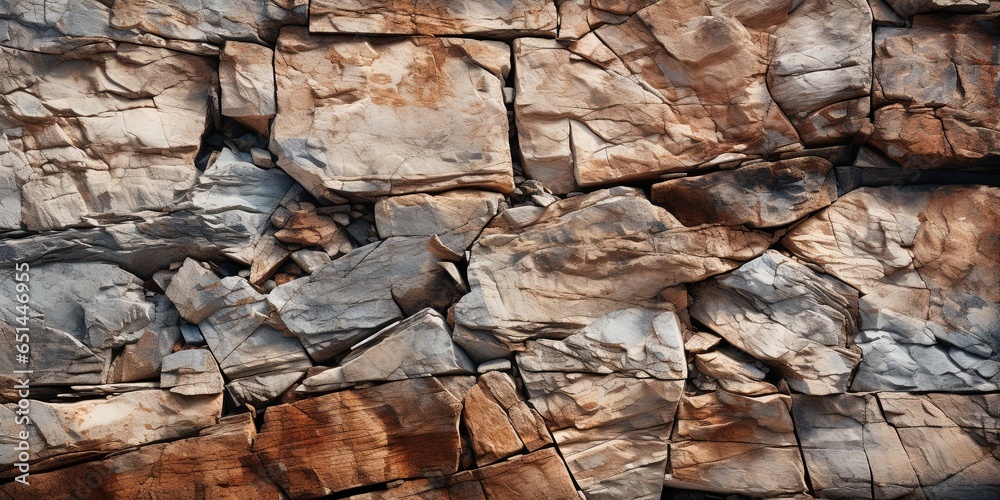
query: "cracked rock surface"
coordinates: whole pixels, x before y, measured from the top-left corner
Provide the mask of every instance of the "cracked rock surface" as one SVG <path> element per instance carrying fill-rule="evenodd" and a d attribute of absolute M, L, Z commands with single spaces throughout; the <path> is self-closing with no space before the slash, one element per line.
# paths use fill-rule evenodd
<path fill-rule="evenodd" d="M 1000 497 L 1000 3 L 983 0 L 78 0 L 0 0 L 0 494 L 0 499 L 457 499 L 514 500 L 975 499 Z"/>

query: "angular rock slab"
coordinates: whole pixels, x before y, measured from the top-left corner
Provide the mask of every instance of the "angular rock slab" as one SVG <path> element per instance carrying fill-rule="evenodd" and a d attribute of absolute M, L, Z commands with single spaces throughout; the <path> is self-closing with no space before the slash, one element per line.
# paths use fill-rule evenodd
<path fill-rule="evenodd" d="M 921 13 L 934 12 L 969 13 L 981 12 L 986 11 L 990 5 L 990 0 L 884 0 L 891 8 L 901 16 L 908 17 Z"/>
<path fill-rule="evenodd" d="M 871 50 L 873 14 L 866 0 L 805 1 L 789 13 L 788 19 L 775 31 L 776 45 L 768 70 L 768 87 L 775 101 L 791 119 L 806 145 L 817 146 L 847 142 L 866 125 L 870 127 L 868 116 L 872 77 L 872 54 Z"/>
<path fill-rule="evenodd" d="M 765 81 L 769 34 L 748 29 L 733 16 L 713 13 L 708 5 L 679 5 L 675 2 L 659 2 L 624 20 L 601 27 L 567 47 L 551 40 L 520 38 L 513 43 L 517 67 L 515 107 L 519 143 L 526 173 L 558 193 L 567 193 L 579 186 L 589 187 L 637 179 L 654 179 L 662 173 L 692 171 L 700 166 L 727 162 L 799 145 L 796 132 L 769 95 Z"/>
<path fill-rule="evenodd" d="M 562 460 L 554 448 L 547 448 L 532 453 L 515 457 L 507 461 L 441 478 L 412 480 L 390 485 L 390 489 L 350 496 L 351 500 L 441 499 L 486 500 L 490 498 L 504 498 L 573 499 L 580 498 Z"/>
<path fill-rule="evenodd" d="M 699 396 L 684 396 L 678 409 L 676 433 L 671 437 L 670 452 L 670 469 L 665 482 L 669 487 L 766 496 L 789 495 L 805 492 L 807 488 L 804 476 L 805 469 L 798 448 L 792 419 L 790 414 L 791 398 L 785 395 L 748 397 L 717 391 Z"/>
<path fill-rule="evenodd" d="M 816 273 L 807 267 L 773 250 L 729 273 L 692 287 L 693 301 L 689 310 L 692 317 L 700 321 L 739 349 L 777 368 L 793 390 L 809 394 L 830 394 L 846 392 L 852 372 L 861 358 L 856 351 L 849 349 L 849 342 L 857 330 L 852 311 L 857 292 L 837 280 Z"/>
<path fill-rule="evenodd" d="M 593 373 L 598 374 L 623 373 L 639 378 L 651 377 L 666 380 L 682 380 L 686 378 L 686 363 L 683 347 L 682 328 L 676 314 L 653 309 L 633 308 L 610 312 L 578 332 L 561 341 L 543 339 L 525 342 L 524 351 L 517 354 L 519 369 L 526 371 L 548 371 Z"/>
<path fill-rule="evenodd" d="M 828 396 L 793 395 L 793 414 L 811 484 L 818 495 L 827 498 L 871 498 L 873 491 L 876 498 L 897 498 L 920 494 L 920 485 L 895 429 L 884 419 L 875 395 L 844 394 Z"/>
<path fill-rule="evenodd" d="M 32 467 L 32 471 L 49 469 L 69 460 L 108 453 L 143 444 L 189 436 L 215 424 L 222 412 L 222 396 L 218 395 L 188 397 L 161 390 L 144 390 L 127 393 L 104 400 L 91 400 L 72 403 L 48 403 L 40 401 L 30 401 L 30 416 L 33 428 L 29 440 L 33 462 L 48 459 Z M 0 408 L 5 415 L 0 423 L 3 427 L 2 435 L 7 444 L 0 453 L 6 465 L 16 462 L 15 437 L 24 427 L 15 423 L 15 404 Z"/>
<path fill-rule="evenodd" d="M 503 197 L 500 193 L 466 190 L 455 190 L 436 195 L 416 194 L 382 198 L 375 205 L 375 222 L 380 238 L 384 239 L 395 236 L 438 236 L 444 245 L 455 252 L 462 253 L 472 244 L 482 230 L 498 212 Z"/>
<path fill-rule="evenodd" d="M 105 39 L 174 49 L 192 53 L 216 55 L 223 40 L 236 40 L 273 45 L 281 26 L 289 24 L 305 24 L 308 4 L 305 0 L 204 0 L 164 3 L 153 0 L 82 0 L 78 2 L 33 0 L 0 4 L 0 30 L 5 34 L 3 45 L 26 50 L 59 54 Z"/>
<path fill-rule="evenodd" d="M 461 448 L 458 422 L 462 407 L 461 403 L 433 377 L 389 383 L 362 390 L 349 390 L 268 408 L 263 427 L 253 448 L 271 476 L 291 497 L 316 497 L 347 489 L 401 479 L 455 474 L 458 468 Z"/>
<path fill-rule="evenodd" d="M 64 57 L 0 48 L 0 74 L 7 75 L 0 85 L 0 111 L 11 148 L 24 153 L 29 168 L 17 172 L 17 183 L 21 190 L 23 225 L 30 230 L 60 229 L 83 223 L 83 219 L 169 208 L 179 201 L 176 195 L 191 188 L 199 173 L 193 164 L 205 129 L 217 76 L 207 59 L 163 49 L 126 44 L 111 44 Z"/>
<path fill-rule="evenodd" d="M 875 130 L 870 143 L 907 168 L 970 168 L 993 169 L 1000 150 L 1000 102 L 995 90 L 1000 83 L 1000 75 L 997 52 L 1000 45 L 1000 34 L 992 24 L 958 18 L 945 20 L 927 16 L 917 16 L 911 29 L 880 27 L 876 30 L 874 66 L 876 89 L 872 99 L 876 107 L 874 118 Z"/>
<path fill-rule="evenodd" d="M 858 391 L 906 390 L 927 391 L 996 390 L 1000 381 L 1000 347 L 995 332 L 1000 320 L 1000 299 L 996 286 L 1000 265 L 994 257 L 997 253 L 1000 188 L 952 186 L 940 187 L 908 187 L 864 188 L 849 193 L 822 212 L 795 227 L 783 240 L 784 246 L 803 259 L 808 260 L 860 290 L 861 332 L 855 341 L 864 353 L 851 389 Z"/>
<path fill-rule="evenodd" d="M 752 228 L 764 228 L 788 225 L 828 205 L 837 199 L 837 180 L 832 165 L 824 159 L 816 157 L 804 157 L 774 162 L 756 163 L 730 171 L 721 171 L 698 176 L 669 180 L 653 186 L 651 196 L 653 202 L 664 207 L 683 223 L 690 226 L 711 223 L 734 225 L 744 224 Z"/>
<path fill-rule="evenodd" d="M 202 349 L 180 351 L 164 357 L 162 361 L 162 370 L 160 380 L 160 389 L 170 389 L 170 392 L 187 396 L 219 394 L 223 389 L 223 379 L 218 366 L 210 351 Z"/>
<path fill-rule="evenodd" d="M 246 42 L 226 42 L 220 57 L 219 75 L 221 90 L 221 111 L 224 116 L 230 116 L 247 125 L 263 135 L 269 135 L 268 120 L 276 114 L 277 108 L 274 83 L 273 52 L 269 47 Z"/>
<path fill-rule="evenodd" d="M 328 392 L 367 382 L 379 382 L 440 375 L 471 374 L 476 373 L 476 365 L 452 339 L 451 332 L 444 317 L 432 309 L 424 309 L 413 316 L 379 331 L 340 361 L 338 366 L 306 378 L 296 390 L 300 392 Z"/>
<path fill-rule="evenodd" d="M 10 498 L 22 498 L 26 493 L 41 498 L 188 498 L 231 498 L 244 497 L 266 499 L 284 498 L 284 494 L 270 478 L 250 448 L 252 435 L 219 426 L 205 430 L 219 433 L 159 444 L 148 445 L 104 460 L 85 463 L 62 469 L 30 476 L 30 487 L 13 482 L 0 487 L 0 493 Z"/>
<path fill-rule="evenodd" d="M 1000 401 L 996 394 L 977 395 L 935 394 L 920 395 L 897 393 L 881 393 L 877 395 L 887 422 L 896 428 L 899 439 L 926 497 L 935 499 L 958 498 L 974 496 L 992 497 L 1000 493 L 1000 462 L 997 458 L 1000 432 L 998 405 Z"/>
<path fill-rule="evenodd" d="M 651 309 L 633 308 L 609 313 L 562 341 L 528 341 L 517 359 L 531 402 L 547 422 L 572 475 L 588 498 L 659 498 L 666 464 L 670 428 L 687 373 L 680 325 L 675 314 Z"/>
<path fill-rule="evenodd" d="M 302 28 L 285 28 L 279 39 L 275 61 L 279 113 L 273 123 L 270 149 L 278 155 L 277 164 L 318 198 L 327 198 L 331 191 L 370 196 L 478 187 L 503 192 L 514 190 L 505 111 L 502 93 L 503 81 L 509 69 L 509 50 L 504 43 L 452 38 L 396 38 L 374 39 L 311 36 Z"/>
<path fill-rule="evenodd" d="M 674 415 L 683 387 L 683 380 L 640 379 L 621 374 L 600 375 L 583 373 L 533 372 L 523 371 L 522 375 L 529 394 L 529 400 L 546 421 L 574 479 L 589 498 L 660 498 L 667 457 L 667 444 Z"/>
<path fill-rule="evenodd" d="M 63 385 L 100 384 L 106 381 L 111 350 L 137 341 L 146 333 L 155 316 L 154 304 L 146 301 L 140 279 L 112 264 L 92 263 L 56 263 L 29 267 L 28 274 L 28 310 L 25 325 L 14 319 L 23 317 L 17 307 L 23 305 L 16 298 L 13 268 L 4 281 L 11 293 L 0 295 L 0 311 L 9 333 L 0 340 L 9 353 L 1 362 L 7 374 L 12 369 L 32 369 L 32 385 Z M 30 363 L 15 363 L 15 333 L 15 327 L 28 328 Z"/>
<path fill-rule="evenodd" d="M 563 338 L 610 312 L 632 306 L 665 308 L 658 295 L 665 288 L 682 283 L 693 282 L 733 268 L 738 262 L 753 258 L 769 246 L 769 236 L 763 233 L 719 225 L 685 227 L 666 211 L 649 203 L 639 190 L 618 187 L 556 202 L 531 218 L 516 224 L 498 217 L 484 232 L 473 248 L 468 274 L 471 291 L 455 305 L 456 324 L 464 328 L 488 332 L 507 342 L 517 342 L 536 337 Z"/>
<path fill-rule="evenodd" d="M 490 464 L 513 455 L 525 448 L 529 451 L 534 451 L 553 442 L 541 416 L 524 402 L 510 377 L 502 372 L 491 372 L 481 376 L 478 383 L 467 392 L 464 400 L 463 423 L 469 433 L 477 465 L 482 466 Z"/>
<path fill-rule="evenodd" d="M 555 3 L 544 0 L 515 0 L 507 2 L 481 2 L 473 0 L 448 1 L 434 0 L 423 0 L 411 2 L 400 2 L 396 0 L 353 0 L 349 1 L 317 0 L 310 3 L 309 30 L 314 33 L 425 35 L 458 35 L 482 37 L 554 36 L 558 21 Z"/>
<path fill-rule="evenodd" d="M 297 336 L 314 360 L 324 361 L 346 350 L 360 340 L 408 314 L 414 314 L 427 307 L 445 310 L 457 295 L 457 290 L 439 263 L 439 259 L 426 250 L 424 237 L 395 237 L 359 248 L 325 266 L 308 277 L 297 279 L 277 287 L 269 293 L 268 300 L 288 330 Z"/>

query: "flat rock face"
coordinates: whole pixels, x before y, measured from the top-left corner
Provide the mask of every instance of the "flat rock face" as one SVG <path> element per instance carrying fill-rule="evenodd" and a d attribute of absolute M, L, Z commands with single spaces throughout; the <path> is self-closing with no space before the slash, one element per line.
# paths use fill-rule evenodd
<path fill-rule="evenodd" d="M 680 327 L 674 314 L 648 309 L 634 308 L 610 313 L 562 341 L 529 341 L 517 358 L 532 403 L 547 422 L 574 478 L 588 498 L 659 498 L 667 455 L 666 441 L 686 375 Z"/>
<path fill-rule="evenodd" d="M 497 42 L 443 38 L 370 39 L 310 36 L 304 29 L 286 28 L 278 41 L 275 68 L 280 111 L 272 129 L 271 148 L 278 156 L 278 165 L 321 200 L 332 191 L 368 196 L 437 191 L 465 187 L 479 187 L 508 193 L 513 187 L 505 108 L 502 95 L 503 81 L 510 68 L 508 46 Z"/>
<path fill-rule="evenodd" d="M 657 307 L 655 298 L 665 287 L 695 281 L 734 268 L 737 261 L 750 259 L 768 246 L 768 235 L 739 228 L 715 225 L 686 228 L 665 210 L 653 206 L 634 189 L 614 188 L 554 203 L 532 221 L 519 226 L 496 223 L 487 229 L 473 248 L 468 272 L 471 290 L 455 307 L 456 323 L 470 329 L 488 331 L 511 343 L 535 337 L 562 338 L 607 313 L 631 305 Z"/>
<path fill-rule="evenodd" d="M 30 401 L 31 419 L 34 429 L 29 440 L 33 462 L 49 458 L 31 470 L 42 470 L 55 467 L 77 454 L 83 457 L 103 454 L 139 445 L 193 435 L 203 428 L 214 425 L 222 410 L 222 395 L 196 396 L 183 396 L 168 391 L 145 390 L 128 393 L 105 400 L 82 401 L 77 403 L 49 403 L 38 401 Z M 15 436 L 24 427 L 15 424 L 15 405 L 0 408 L 4 414 L 2 435 L 8 444 L 3 451 L 4 464 L 16 463 Z"/>
<path fill-rule="evenodd" d="M 731 273 L 694 286 L 690 314 L 736 347 L 774 366 L 782 372 L 791 389 L 809 394 L 829 394 L 846 392 L 852 372 L 860 357 L 856 350 L 849 349 L 849 339 L 858 331 L 850 309 L 857 293 L 837 280 L 823 276 L 773 250 L 769 251 Z"/>
<path fill-rule="evenodd" d="M 805 492 L 807 488 L 804 476 L 804 467 L 800 456 L 790 411 L 791 397 L 784 395 L 749 397 L 719 391 L 698 396 L 686 395 L 681 399 L 677 414 L 677 423 L 670 447 L 670 472 L 666 477 L 666 486 L 765 496 L 787 495 Z"/>
<path fill-rule="evenodd" d="M 21 199 L 23 227 L 35 230 L 56 229 L 79 224 L 93 225 L 104 216 L 168 208 L 180 200 L 178 195 L 192 187 L 198 175 L 193 163 L 201 141 L 217 74 L 206 59 L 163 49 L 126 44 L 110 44 L 69 56 L 59 57 L 0 47 L 0 70 L 5 76 L 0 85 L 0 123 L 10 150 L 20 152 L 26 161 L 14 172 Z"/>
<path fill-rule="evenodd" d="M 310 4 L 310 31 L 317 33 L 398 34 L 444 35 L 513 36 L 554 36 L 557 23 L 557 14 L 554 2 L 542 0 L 517 0 L 501 2 L 422 0 L 410 2 L 401 2 L 394 0 L 380 0 L 374 1 L 354 0 L 348 1 L 318 0 Z"/>
<path fill-rule="evenodd" d="M 874 395 L 844 395 L 820 397 L 795 395 L 793 409 L 797 431 L 812 484 L 818 495 L 827 498 L 845 498 L 870 497 L 873 491 L 877 498 L 896 498 L 920 494 L 920 484 L 895 429 L 887 423 L 879 407 L 879 398 Z"/>
<path fill-rule="evenodd" d="M 909 496 L 932 498 L 957 498 L 968 495 L 995 496 L 1000 489 L 1000 464 L 995 457 L 998 445 L 997 395 L 928 394 L 924 395 L 886 392 L 867 395 L 845 395 L 824 398 L 795 396 L 795 420 L 811 480 L 818 493 L 829 498 L 846 498 L 875 493 L 877 498 L 898 498 Z"/>
<path fill-rule="evenodd" d="M 999 41 L 995 28 L 969 20 L 945 21 L 918 15 L 911 29 L 881 27 L 876 30 L 874 68 L 877 92 L 873 95 L 875 132 L 871 142 L 892 159 L 909 168 L 990 168 L 995 164 L 1000 136 L 1000 120 L 996 112 L 1000 104 L 994 90 L 1000 83 L 1000 74 L 993 52 Z"/>
<path fill-rule="evenodd" d="M 265 415 L 265 423 L 253 447 L 265 468 L 284 491 L 293 496 L 320 496 L 347 489 L 406 478 L 447 475 L 458 471 L 460 443 L 458 424 L 462 404 L 435 379 L 426 378 L 388 383 L 368 389 L 343 391 L 290 404 L 270 407 Z"/>
<path fill-rule="evenodd" d="M 389 197 L 381 199 L 375 204 L 375 220 L 381 239 L 396 236 L 437 236 L 446 247 L 460 253 L 471 246 L 482 230 L 498 212 L 503 197 L 500 193 L 466 190 L 456 190 L 435 195 L 417 194 Z"/>
<path fill-rule="evenodd" d="M 191 498 L 201 495 L 214 498 L 249 496 L 255 498 L 281 498 L 284 494 L 269 477 L 250 449 L 252 434 L 223 425 L 204 429 L 212 434 L 165 443 L 148 445 L 104 460 L 90 462 L 41 474 L 32 473 L 30 479 L 33 492 L 53 499 L 69 494 L 82 498 L 101 495 L 124 498 L 169 497 Z M 15 498 L 23 492 L 17 483 L 9 483 L 0 488 L 4 495 Z"/>
<path fill-rule="evenodd" d="M 847 141 L 864 127 L 870 125 L 868 118 L 872 76 L 872 12 L 866 0 L 805 1 L 789 13 L 787 21 L 775 31 L 776 45 L 768 70 L 768 88 L 775 101 L 789 117 L 806 145 L 815 146 Z"/>
<path fill-rule="evenodd" d="M 515 104 L 519 142 L 526 172 L 560 194 L 575 190 L 576 186 L 590 187 L 637 179 L 654 179 L 662 173 L 692 171 L 701 166 L 731 161 L 798 145 L 798 136 L 767 91 L 766 81 L 769 35 L 743 26 L 737 18 L 694 5 L 658 2 L 619 24 L 606 24 L 567 47 L 550 40 L 523 38 L 514 41 L 517 98 Z"/>
<path fill-rule="evenodd" d="M 995 329 L 1000 310 L 1000 297 L 996 293 L 997 261 L 991 255 L 996 255 L 997 225 L 990 222 L 997 217 L 998 189 L 983 187 L 899 187 L 856 190 L 792 230 L 783 241 L 788 249 L 862 291 L 859 307 L 862 314 L 856 344 L 862 349 L 862 360 L 852 386 L 852 390 L 953 390 L 963 388 L 994 390 L 997 386 L 998 362 Z"/>
<path fill-rule="evenodd" d="M 787 225 L 829 205 L 837 198 L 837 183 L 832 166 L 827 160 L 815 157 L 805 157 L 774 162 L 757 163 L 731 171 L 722 171 L 693 177 L 670 180 L 653 185 L 651 200 L 667 209 L 685 225 L 692 226 L 714 222 L 735 225 L 746 225 L 752 228 L 763 228 Z"/>

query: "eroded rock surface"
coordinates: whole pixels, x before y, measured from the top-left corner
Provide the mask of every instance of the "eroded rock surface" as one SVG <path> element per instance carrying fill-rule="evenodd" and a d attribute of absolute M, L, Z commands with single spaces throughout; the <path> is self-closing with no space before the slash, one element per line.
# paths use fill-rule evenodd
<path fill-rule="evenodd" d="M 669 286 L 698 280 L 734 268 L 737 261 L 747 260 L 762 252 L 770 244 L 767 234 L 717 224 L 687 228 L 665 210 L 652 206 L 637 190 L 614 188 L 556 202 L 524 224 L 498 221 L 486 230 L 473 248 L 468 274 L 472 291 L 460 300 L 455 309 L 456 322 L 466 328 L 490 332 L 510 343 L 536 337 L 562 338 L 607 313 L 628 306 L 665 307 L 657 299 L 658 294 Z"/>
<path fill-rule="evenodd" d="M 875 132 L 871 142 L 894 160 L 909 168 L 989 168 L 995 163 L 1000 142 L 1000 123 L 996 111 L 1000 105 L 995 89 L 1000 83 L 995 53 L 999 36 L 993 23 L 960 18 L 948 21 L 918 15 L 912 28 L 881 27 L 876 30 L 874 68 L 876 91 L 873 96 Z"/>
<path fill-rule="evenodd" d="M 860 359 L 859 354 L 848 346 L 857 329 L 851 310 L 857 292 L 837 280 L 817 274 L 805 266 L 775 251 L 771 250 L 733 272 L 698 285 L 692 289 L 691 315 L 703 323 L 738 348 L 774 366 L 782 372 L 791 389 L 809 394 L 829 394 L 846 392 L 852 372 Z"/>
<path fill-rule="evenodd" d="M 950 187 L 897 187 L 877 189 L 862 188 L 843 197 L 831 206 L 792 230 L 783 241 L 788 249 L 860 290 L 860 333 L 855 341 L 862 351 L 862 359 L 851 388 L 855 390 L 954 390 L 959 388 L 996 389 L 998 364 L 995 330 L 1000 316 L 1000 299 L 995 292 L 1000 273 L 994 250 L 997 241 L 996 224 L 989 222 L 997 218 L 998 190 L 992 187 Z"/>
<path fill-rule="evenodd" d="M 265 423 L 253 447 L 271 477 L 291 496 L 319 496 L 356 487 L 406 478 L 448 475 L 457 472 L 460 451 L 458 425 L 462 404 L 433 377 L 388 383 L 368 389 L 343 391 L 290 404 L 271 407 L 265 415 Z"/>
<path fill-rule="evenodd" d="M 513 190 L 506 115 L 502 94 L 503 80 L 510 69 L 509 48 L 503 43 L 465 39 L 439 38 L 356 39 L 349 37 L 322 37 L 309 35 L 304 29 L 286 28 L 279 39 L 275 60 L 279 113 L 272 128 L 271 148 L 278 156 L 278 164 L 318 198 L 328 197 L 330 191 L 371 196 L 479 187 L 504 192 Z"/>
<path fill-rule="evenodd" d="M 318 0 L 310 4 L 310 31 L 322 33 L 394 34 L 499 36 L 554 35 L 557 24 L 557 15 L 555 6 L 552 2 L 544 0 L 516 0 L 504 2 L 478 2 L 474 0 L 447 1 L 425 0 L 410 2 L 401 2 L 394 0 L 363 1 L 353 0 L 348 2 L 327 0 Z"/>
<path fill-rule="evenodd" d="M 668 2 L 658 2 L 617 23 L 604 25 L 566 47 L 552 40 L 525 38 L 514 40 L 517 97 L 515 102 L 518 136 L 526 172 L 559 193 L 571 192 L 578 186 L 590 187 L 638 179 L 654 179 L 662 173 L 688 171 L 798 146 L 798 136 L 767 90 L 766 81 L 769 34 L 748 28 L 738 19 L 721 12 L 713 13 L 708 5 Z"/>

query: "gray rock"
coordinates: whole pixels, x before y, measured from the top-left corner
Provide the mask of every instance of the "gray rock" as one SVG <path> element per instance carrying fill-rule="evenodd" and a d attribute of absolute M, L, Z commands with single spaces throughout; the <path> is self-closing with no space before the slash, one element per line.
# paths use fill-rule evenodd
<path fill-rule="evenodd" d="M 817 146 L 847 142 L 865 126 L 870 127 L 869 119 L 872 72 L 872 11 L 866 0 L 835 0 L 819 2 L 804 2 L 789 13 L 788 18 L 775 32 L 775 53 L 768 67 L 768 88 L 775 101 L 790 118 L 806 145 Z"/>
<path fill-rule="evenodd" d="M 312 275 L 278 286 L 268 294 L 268 300 L 288 330 L 297 336 L 314 360 L 324 361 L 344 351 L 352 345 L 390 323 L 428 307 L 443 309 L 451 304 L 457 292 L 443 269 L 437 265 L 438 259 L 427 251 L 423 237 L 395 237 L 359 248 L 327 265 Z"/>
<path fill-rule="evenodd" d="M 195 349 L 191 350 L 184 350 L 165 356 L 162 361 L 162 369 L 160 377 L 160 389 L 169 389 L 173 393 L 189 396 L 221 394 L 223 389 L 223 379 L 216 361 L 210 351 L 202 349 Z"/>
<path fill-rule="evenodd" d="M 829 394 L 846 392 L 854 368 L 860 360 L 859 354 L 849 348 L 849 340 L 857 330 L 851 308 L 856 292 L 833 278 L 823 276 L 773 250 L 728 274 L 699 284 L 692 288 L 692 302 L 690 314 L 739 349 L 777 368 L 793 390 L 809 394 Z"/>
<path fill-rule="evenodd" d="M 2 44 L 28 50 L 55 53 L 62 53 L 104 38 L 118 41 L 168 47 L 187 52 L 218 54 L 218 46 L 225 40 L 236 40 L 273 43 L 281 26 L 291 24 L 305 24 L 308 3 L 300 0 L 199 0 L 195 2 L 164 4 L 148 0 L 128 1 L 116 0 L 105 2 L 90 0 L 75 2 L 64 0 L 26 0 L 0 5 L 0 32 L 5 33 Z"/>
<path fill-rule="evenodd" d="M 994 334 L 1000 312 L 1000 298 L 994 292 L 999 263 L 985 256 L 998 238 L 995 207 L 1000 189 L 980 186 L 893 187 L 863 188 L 850 192 L 822 212 L 795 227 L 783 240 L 784 246 L 803 259 L 816 264 L 861 291 L 860 308 L 860 331 L 856 341 L 863 355 L 851 388 L 856 391 L 910 390 L 923 391 L 995 390 L 1000 382 L 1000 347 Z"/>
<path fill-rule="evenodd" d="M 682 380 L 686 378 L 686 367 L 680 323 L 676 314 L 653 309 L 631 308 L 612 312 L 596 320 L 578 332 L 561 341 L 556 341 L 544 339 L 526 342 L 524 351 L 517 354 L 518 367 L 523 371 L 551 371 L 593 373 L 597 374 L 622 373 L 639 378 L 650 377 L 666 380 Z"/>
<path fill-rule="evenodd" d="M 476 373 L 475 365 L 459 346 L 455 345 L 451 337 L 450 329 L 442 316 L 432 309 L 424 309 L 416 314 L 377 333 L 364 341 L 342 360 L 338 366 L 306 378 L 296 390 L 300 392 L 326 392 L 342 389 L 366 382 L 379 382 L 421 377 Z"/>
<path fill-rule="evenodd" d="M 12 284 L 10 293 L 0 295 L 0 311 L 10 332 L 0 339 L 10 354 L 2 358 L 5 374 L 12 369 L 33 369 L 32 385 L 66 385 L 99 384 L 107 381 L 111 350 L 137 341 L 144 335 L 154 316 L 154 304 L 146 301 L 140 279 L 114 265 L 95 263 L 58 264 L 31 266 L 29 273 L 29 307 L 27 323 L 30 337 L 30 363 L 14 365 L 15 343 L 14 326 L 24 326 L 14 320 L 23 315 L 16 309 L 19 304 Z"/>

